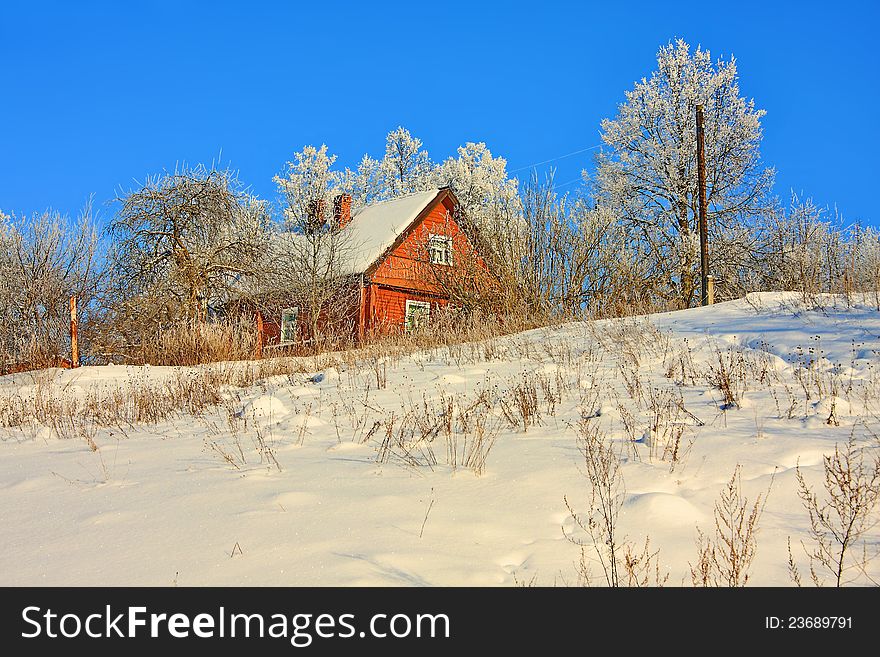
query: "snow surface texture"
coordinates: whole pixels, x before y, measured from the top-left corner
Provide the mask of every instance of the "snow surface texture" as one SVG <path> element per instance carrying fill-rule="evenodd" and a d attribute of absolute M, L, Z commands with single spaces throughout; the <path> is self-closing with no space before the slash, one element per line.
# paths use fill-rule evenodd
<path fill-rule="evenodd" d="M 637 544 L 648 535 L 671 585 L 691 584 L 689 563 L 696 561 L 696 531 L 713 532 L 713 502 L 738 463 L 742 466 L 743 493 L 751 500 L 770 489 L 749 584 L 787 585 L 788 536 L 805 575 L 807 566 L 799 541 L 808 539 L 809 519 L 797 496 L 795 469 L 798 462 L 810 483 L 821 483 L 822 457 L 853 434 L 875 450 L 869 431 L 877 432 L 880 313 L 868 303 L 822 310 L 806 309 L 794 295 L 766 294 L 710 307 L 640 318 L 569 324 L 469 345 L 296 374 L 269 377 L 246 389 L 224 388 L 224 402 L 194 416 L 182 412 L 156 424 L 94 429 L 89 442 L 37 424 L 0 429 L 0 585 L 455 585 L 574 584 L 580 551 L 565 535 L 580 535 L 562 497 L 580 511 L 590 499 L 575 428 L 583 413 L 591 412 L 621 451 L 626 492 L 619 529 Z M 85 398 L 96 391 L 178 379 L 194 368 L 104 367 L 42 373 L 43 385 L 23 373 L 0 378 L 2 401 L 45 393 L 47 375 L 57 395 Z M 433 460 L 424 442 L 408 452 L 384 440 L 420 425 L 442 425 L 445 412 L 459 413 L 481 396 L 490 401 L 476 420 L 495 441 L 480 475 L 451 456 L 441 430 L 432 437 Z M 734 405 L 707 378 L 720 356 L 743 354 L 751 372 Z M 537 418 L 516 426 L 516 387 L 537 381 Z M 650 416 L 650 399 L 679 398 L 686 412 L 669 412 L 660 429 Z M 675 464 L 662 450 L 673 426 L 683 427 L 680 454 Z M 476 437 L 475 427 L 452 426 L 452 435 Z M 627 372 L 627 362 L 637 362 L 638 383 Z M 880 566 L 876 559 L 867 573 L 877 580 Z M 815 387 L 808 401 L 802 386 Z M 877 529 L 868 538 L 877 547 Z"/>

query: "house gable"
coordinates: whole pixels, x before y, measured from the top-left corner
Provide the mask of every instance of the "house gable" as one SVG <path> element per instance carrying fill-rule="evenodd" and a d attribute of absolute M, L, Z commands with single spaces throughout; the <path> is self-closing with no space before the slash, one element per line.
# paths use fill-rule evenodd
<path fill-rule="evenodd" d="M 372 284 L 443 295 L 443 277 L 455 274 L 455 269 L 464 266 L 475 266 L 485 271 L 486 265 L 475 249 L 471 240 L 456 218 L 458 206 L 457 200 L 450 190 L 442 189 L 386 251 L 364 274 Z M 450 265 L 439 262 L 432 263 L 428 246 L 433 236 L 438 246 L 448 239 L 451 261 Z"/>
<path fill-rule="evenodd" d="M 410 227 L 448 190 L 433 189 L 392 199 L 360 208 L 355 212 L 345 229 L 346 237 L 345 269 L 350 273 L 360 274 L 371 271 L 379 260 L 383 257 L 395 246 Z"/>

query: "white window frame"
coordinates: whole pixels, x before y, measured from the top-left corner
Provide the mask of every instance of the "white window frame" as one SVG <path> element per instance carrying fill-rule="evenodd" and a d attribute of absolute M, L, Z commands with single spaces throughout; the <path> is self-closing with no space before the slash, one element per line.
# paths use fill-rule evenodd
<path fill-rule="evenodd" d="M 281 311 L 280 326 L 280 344 L 287 345 L 294 343 L 296 340 L 297 328 L 297 324 L 299 313 L 299 306 L 292 306 L 294 307 L 285 308 Z M 287 330 L 286 328 L 285 316 L 293 315 L 293 319 L 288 324 Z M 284 336 L 286 332 L 288 335 Z"/>
<path fill-rule="evenodd" d="M 419 328 L 420 324 L 411 325 L 410 320 L 410 308 L 420 308 L 425 311 L 423 317 L 425 322 L 430 321 L 431 306 L 430 302 L 415 300 L 411 299 L 407 299 L 405 305 L 404 327 L 407 333 L 410 333 Z"/>
<path fill-rule="evenodd" d="M 429 234 L 428 245 L 429 263 L 447 266 L 451 266 L 452 262 L 453 240 L 451 236 L 439 234 Z"/>

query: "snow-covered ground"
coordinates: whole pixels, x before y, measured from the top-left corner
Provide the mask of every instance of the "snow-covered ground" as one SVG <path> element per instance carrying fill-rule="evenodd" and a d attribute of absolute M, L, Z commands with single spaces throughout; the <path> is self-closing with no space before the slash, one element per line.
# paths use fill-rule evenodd
<path fill-rule="evenodd" d="M 586 512 L 590 497 L 578 440 L 579 422 L 598 427 L 621 454 L 625 496 L 618 529 L 636 544 L 648 536 L 672 585 L 691 584 L 689 564 L 696 561 L 697 527 L 712 534 L 714 501 L 738 464 L 747 498 L 770 492 L 760 524 L 750 584 L 789 585 L 787 540 L 806 577 L 807 561 L 799 542 L 808 540 L 809 518 L 797 495 L 796 465 L 813 485 L 822 483 L 822 457 L 852 435 L 874 455 L 880 403 L 880 312 L 868 302 L 807 310 L 794 294 L 763 294 L 711 307 L 638 318 L 569 324 L 468 345 L 328 367 L 320 371 L 270 376 L 245 389 L 223 387 L 223 402 L 195 415 L 181 412 L 154 424 L 94 427 L 80 405 L 68 428 L 36 425 L 0 429 L 0 585 L 536 585 L 576 584 L 580 549 L 566 536 L 584 539 L 565 503 Z M 197 369 L 107 367 L 48 373 L 0 377 L 0 404 L 28 403 L 32 397 L 109 399 L 107 390 L 130 397 L 133 387 L 179 380 Z M 733 371 L 733 404 L 716 385 L 722 364 Z M 474 443 L 478 452 L 491 445 L 482 468 L 460 464 Z M 880 578 L 880 558 L 872 563 L 867 574 Z M 880 536 L 874 528 L 868 539 L 875 549 Z M 595 583 L 602 584 L 601 568 L 594 566 Z"/>

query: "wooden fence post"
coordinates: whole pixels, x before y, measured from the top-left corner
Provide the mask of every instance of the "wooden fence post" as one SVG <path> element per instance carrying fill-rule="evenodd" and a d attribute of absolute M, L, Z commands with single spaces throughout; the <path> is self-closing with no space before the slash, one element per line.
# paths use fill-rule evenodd
<path fill-rule="evenodd" d="M 257 310 L 255 318 L 256 324 L 257 340 L 255 348 L 254 358 L 257 360 L 262 359 L 264 330 L 263 323 L 263 318 L 261 312 Z"/>
<path fill-rule="evenodd" d="M 707 297 L 708 305 L 714 304 L 714 295 L 715 281 L 715 277 L 710 274 L 707 278 Z"/>
<path fill-rule="evenodd" d="M 71 351 L 71 367 L 75 368 L 79 366 L 78 338 L 77 329 L 77 297 L 74 295 L 69 298 L 70 316 L 70 329 Z"/>
<path fill-rule="evenodd" d="M 359 288 L 360 292 L 358 326 L 358 342 L 359 346 L 363 344 L 364 340 L 366 320 L 366 309 L 365 305 L 366 301 L 366 289 L 362 279 Z"/>

